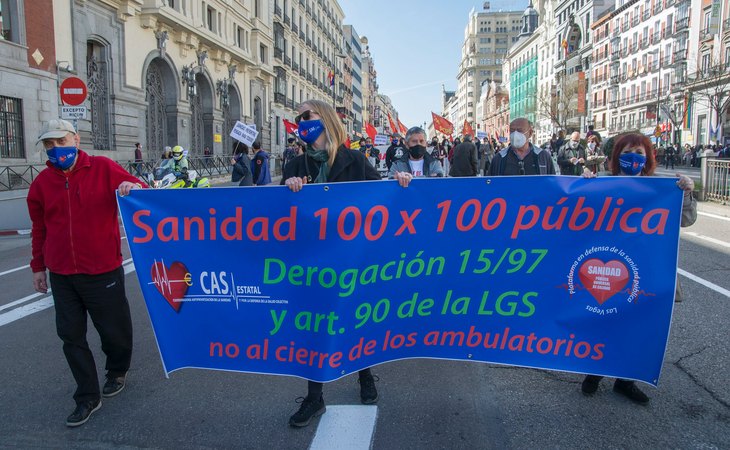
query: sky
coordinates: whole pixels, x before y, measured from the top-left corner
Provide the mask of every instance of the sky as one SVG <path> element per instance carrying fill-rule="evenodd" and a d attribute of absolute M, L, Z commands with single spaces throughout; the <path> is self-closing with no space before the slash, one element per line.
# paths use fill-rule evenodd
<path fill-rule="evenodd" d="M 379 86 L 379 93 L 387 95 L 391 100 L 403 123 L 408 127 L 431 122 L 431 112 L 441 113 L 442 84 L 449 90 L 455 90 L 457 85 L 457 72 L 460 61 L 465 29 L 471 9 L 482 10 L 483 1 L 455 0 L 338 0 L 345 14 L 344 24 L 353 25 L 358 34 L 368 38 L 370 51 L 373 58 Z M 523 10 L 528 6 L 529 0 L 490 0 L 491 10 Z"/>

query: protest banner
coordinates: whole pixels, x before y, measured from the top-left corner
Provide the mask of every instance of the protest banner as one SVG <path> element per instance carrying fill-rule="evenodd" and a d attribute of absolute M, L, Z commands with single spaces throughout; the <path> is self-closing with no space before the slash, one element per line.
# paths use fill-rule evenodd
<path fill-rule="evenodd" d="M 376 364 L 406 358 L 432 358 L 475 361 L 627 378 L 658 384 L 673 307 L 682 195 L 673 178 L 609 177 L 594 179 L 547 176 L 523 177 L 415 179 L 406 190 L 393 181 L 307 185 L 297 194 L 284 187 L 169 190 L 136 190 L 119 200 L 126 233 L 166 373 L 183 368 L 203 368 L 298 376 L 324 383 Z"/>
<path fill-rule="evenodd" d="M 389 140 L 389 136 L 384 134 L 377 134 L 374 139 L 373 142 L 374 145 L 379 146 L 383 145 L 387 145 Z"/>

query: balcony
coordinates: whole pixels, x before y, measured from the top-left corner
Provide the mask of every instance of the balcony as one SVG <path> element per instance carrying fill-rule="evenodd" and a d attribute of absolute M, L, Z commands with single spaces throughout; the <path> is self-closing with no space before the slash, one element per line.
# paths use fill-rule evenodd
<path fill-rule="evenodd" d="M 289 16 L 285 14 L 284 17 L 284 24 L 286 25 L 290 25 L 291 23 L 290 17 Z"/>
<path fill-rule="evenodd" d="M 291 66 L 292 62 L 290 57 L 285 55 L 284 58 L 284 64 L 287 66 Z"/>
<path fill-rule="evenodd" d="M 674 52 L 673 56 L 673 60 L 674 64 L 684 62 L 686 59 L 686 49 L 679 49 Z"/>
<path fill-rule="evenodd" d="M 617 28 L 612 29 L 611 34 L 610 34 L 612 38 L 616 38 L 620 36 L 621 32 L 619 27 L 615 27 Z"/>
<path fill-rule="evenodd" d="M 618 51 L 613 51 L 611 54 L 611 61 L 618 61 L 620 57 L 620 50 L 616 50 Z"/>
<path fill-rule="evenodd" d="M 669 8 L 669 7 L 674 5 L 675 4 L 675 0 L 665 0 L 665 7 Z"/>
<path fill-rule="evenodd" d="M 641 16 L 643 21 L 645 21 L 649 19 L 651 15 L 651 12 L 648 8 L 643 12 L 642 16 Z"/>
<path fill-rule="evenodd" d="M 292 23 L 292 32 L 296 35 L 298 32 L 298 27 L 296 23 Z"/>
<path fill-rule="evenodd" d="M 275 59 L 282 60 L 283 56 L 283 49 L 276 47 L 275 47 L 274 51 L 274 55 Z"/>
<path fill-rule="evenodd" d="M 274 102 L 281 105 L 286 106 L 286 95 L 282 93 L 276 92 L 274 95 Z"/>
<path fill-rule="evenodd" d="M 275 4 L 274 10 L 274 14 L 275 18 L 277 15 L 280 19 L 282 16 L 282 11 L 280 6 L 276 5 Z"/>
<path fill-rule="evenodd" d="M 304 32 L 301 29 L 299 32 L 299 38 L 303 41 L 307 40 L 306 39 Z"/>
<path fill-rule="evenodd" d="M 634 27 L 638 25 L 640 21 L 640 19 L 638 15 L 635 15 L 631 21 L 631 27 Z"/>
<path fill-rule="evenodd" d="M 689 17 L 686 17 L 681 19 L 677 19 L 675 22 L 675 32 L 678 33 L 689 29 Z"/>
<path fill-rule="evenodd" d="M 654 44 L 659 42 L 661 38 L 661 32 L 658 30 L 652 34 L 651 37 L 651 43 L 653 43 Z"/>
<path fill-rule="evenodd" d="M 305 70 L 304 66 L 301 66 L 299 70 L 300 76 L 305 77 L 306 75 L 306 68 Z"/>
<path fill-rule="evenodd" d="M 723 22 L 723 31 L 726 33 L 730 32 L 730 18 L 729 18 L 724 21 Z"/>
<path fill-rule="evenodd" d="M 306 14 L 310 16 L 311 16 L 312 12 L 311 8 L 308 4 L 306 7 Z"/>
<path fill-rule="evenodd" d="M 662 2 L 660 1 L 656 1 L 653 8 L 653 14 L 655 15 L 661 12 L 662 10 Z"/>
<path fill-rule="evenodd" d="M 310 47 L 312 46 L 312 42 L 310 38 L 308 36 L 306 39 L 306 45 Z"/>
<path fill-rule="evenodd" d="M 312 80 L 312 75 L 308 73 L 306 77 L 308 82 L 312 83 L 313 79 Z"/>
<path fill-rule="evenodd" d="M 636 42 L 632 42 L 630 45 L 629 50 L 632 54 L 637 52 L 638 50 L 638 43 Z"/>
<path fill-rule="evenodd" d="M 323 56 L 321 49 L 317 49 L 317 53 L 318 57 L 322 58 Z"/>
<path fill-rule="evenodd" d="M 610 82 L 612 85 L 616 85 L 620 84 L 621 80 L 621 79 L 620 75 L 614 75 L 610 77 Z"/>
<path fill-rule="evenodd" d="M 700 33 L 699 38 L 701 42 L 712 38 L 713 34 L 712 35 L 711 31 L 709 27 L 700 31 Z"/>
<path fill-rule="evenodd" d="M 640 40 L 639 45 L 641 49 L 645 49 L 649 44 L 649 38 L 648 36 L 646 37 L 642 37 Z"/>
<path fill-rule="evenodd" d="M 299 71 L 299 64 L 297 62 L 293 62 L 292 65 L 293 71 L 298 73 Z"/>

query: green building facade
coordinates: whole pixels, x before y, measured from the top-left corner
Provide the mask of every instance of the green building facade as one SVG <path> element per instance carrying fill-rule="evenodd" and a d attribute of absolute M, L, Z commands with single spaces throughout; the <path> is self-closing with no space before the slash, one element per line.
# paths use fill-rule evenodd
<path fill-rule="evenodd" d="M 521 64 L 511 71 L 510 76 L 510 120 L 520 117 L 525 117 L 535 124 L 537 105 L 538 61 L 536 55 Z"/>

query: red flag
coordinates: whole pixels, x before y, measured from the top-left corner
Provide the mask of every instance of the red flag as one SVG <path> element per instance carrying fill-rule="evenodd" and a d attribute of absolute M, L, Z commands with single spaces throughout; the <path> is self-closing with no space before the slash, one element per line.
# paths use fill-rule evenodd
<path fill-rule="evenodd" d="M 394 133 L 398 131 L 398 129 L 395 124 L 392 120 L 390 113 L 388 113 L 388 119 L 391 131 L 391 133 Z"/>
<path fill-rule="evenodd" d="M 407 132 L 407 127 L 398 119 L 398 128 L 403 135 L 404 137 Z"/>
<path fill-rule="evenodd" d="M 331 69 L 328 74 L 328 78 L 329 84 L 330 86 L 334 86 L 334 82 L 335 76 L 334 72 Z"/>
<path fill-rule="evenodd" d="M 438 131 L 444 134 L 449 135 L 453 135 L 453 124 L 446 119 L 432 112 L 432 116 L 434 128 Z"/>
<path fill-rule="evenodd" d="M 464 135 L 471 135 L 472 137 L 474 136 L 474 132 L 472 127 L 470 123 L 466 120 L 464 122 L 462 133 Z"/>
<path fill-rule="evenodd" d="M 283 119 L 284 125 L 287 133 L 289 134 L 293 134 L 297 136 L 298 136 L 298 127 L 297 125 L 293 123 L 288 121 L 287 119 Z"/>
<path fill-rule="evenodd" d="M 377 135 L 377 131 L 375 127 L 373 127 L 369 122 L 366 127 L 366 133 L 370 138 L 374 140 L 376 135 Z"/>

